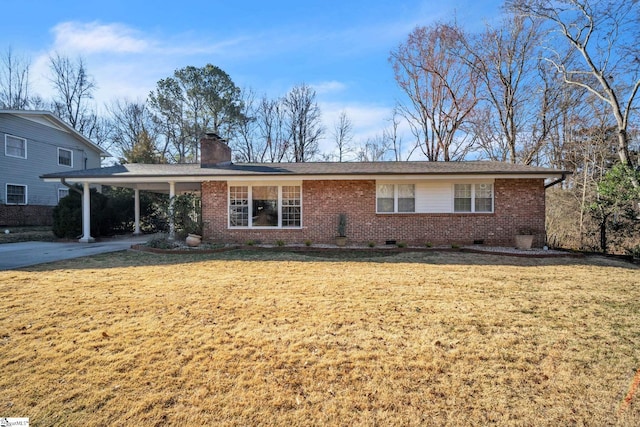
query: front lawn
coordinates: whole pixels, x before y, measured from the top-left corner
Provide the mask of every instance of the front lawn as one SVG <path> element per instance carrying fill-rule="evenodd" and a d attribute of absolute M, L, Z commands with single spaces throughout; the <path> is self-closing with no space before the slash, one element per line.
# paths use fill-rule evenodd
<path fill-rule="evenodd" d="M 640 399 L 633 391 L 634 377 L 640 368 L 640 270 L 629 264 L 598 258 L 530 259 L 450 252 L 406 252 L 380 256 L 360 256 L 344 261 L 336 257 L 254 249 L 213 254 L 161 255 L 131 251 L 62 262 L 0 273 L 0 417 L 27 417 L 36 426 L 173 425 L 595 425 L 639 425 Z"/>

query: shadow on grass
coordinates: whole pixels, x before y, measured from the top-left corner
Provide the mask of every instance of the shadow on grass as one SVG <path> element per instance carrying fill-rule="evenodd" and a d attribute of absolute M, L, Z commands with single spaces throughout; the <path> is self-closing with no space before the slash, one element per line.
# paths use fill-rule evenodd
<path fill-rule="evenodd" d="M 18 270 L 38 272 L 65 269 L 79 270 L 92 269 L 103 269 L 161 265 L 179 265 L 212 261 L 236 261 L 252 263 L 259 262 L 317 262 L 340 263 L 347 262 L 370 263 L 406 263 L 432 265 L 462 265 L 470 267 L 483 265 L 533 267 L 567 265 L 603 266 L 630 269 L 640 269 L 640 267 L 625 261 L 600 256 L 578 257 L 573 256 L 537 257 L 511 256 L 492 253 L 480 253 L 461 250 L 433 249 L 423 250 L 401 249 L 326 249 L 304 248 L 234 248 L 215 252 L 203 253 L 196 251 L 185 253 L 156 253 L 134 250 L 108 253 L 21 268 Z"/>

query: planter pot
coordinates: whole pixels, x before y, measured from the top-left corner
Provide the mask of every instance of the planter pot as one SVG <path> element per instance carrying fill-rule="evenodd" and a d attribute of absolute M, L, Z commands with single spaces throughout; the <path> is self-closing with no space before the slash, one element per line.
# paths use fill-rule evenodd
<path fill-rule="evenodd" d="M 336 237 L 336 245 L 341 247 L 346 245 L 347 239 L 348 238 L 343 236 L 340 236 Z"/>
<path fill-rule="evenodd" d="M 525 249 L 523 250 L 531 249 L 534 237 L 533 235 L 516 235 L 515 238 L 515 247 L 518 249 Z"/>
<path fill-rule="evenodd" d="M 196 234 L 188 234 L 186 241 L 187 246 L 194 247 L 198 247 L 201 243 L 201 236 Z"/>

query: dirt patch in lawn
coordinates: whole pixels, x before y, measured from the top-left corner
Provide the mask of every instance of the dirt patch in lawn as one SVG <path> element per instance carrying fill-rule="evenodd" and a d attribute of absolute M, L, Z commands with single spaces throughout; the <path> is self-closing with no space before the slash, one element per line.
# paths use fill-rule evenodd
<path fill-rule="evenodd" d="M 250 250 L 211 254 L 173 255 L 132 252 L 108 254 L 0 274 L 0 415 L 29 417 L 33 425 L 378 425 L 636 425 L 640 417 L 640 396 L 627 399 L 640 363 L 640 274 L 636 266 L 605 259 L 526 259 L 462 253 L 399 253 L 373 259 L 345 260 L 302 253 Z"/>

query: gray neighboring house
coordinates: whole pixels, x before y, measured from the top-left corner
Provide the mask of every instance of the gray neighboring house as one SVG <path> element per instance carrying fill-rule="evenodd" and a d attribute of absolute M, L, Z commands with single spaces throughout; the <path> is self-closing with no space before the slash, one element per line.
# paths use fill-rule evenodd
<path fill-rule="evenodd" d="M 0 110 L 0 142 L 3 146 L 0 150 L 0 226 L 39 225 L 51 225 L 53 207 L 57 205 L 60 199 L 68 194 L 69 189 L 60 182 L 54 183 L 42 181 L 39 176 L 53 171 L 62 172 L 99 168 L 103 157 L 108 157 L 109 154 L 50 112 L 25 110 Z"/>

